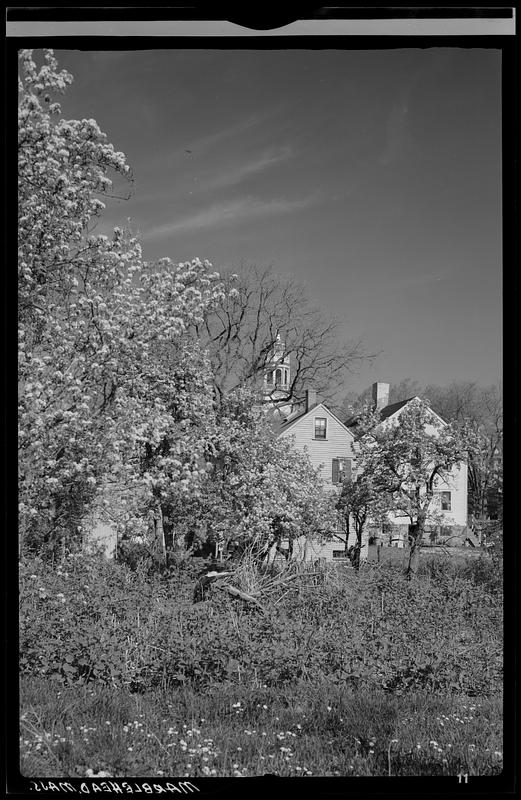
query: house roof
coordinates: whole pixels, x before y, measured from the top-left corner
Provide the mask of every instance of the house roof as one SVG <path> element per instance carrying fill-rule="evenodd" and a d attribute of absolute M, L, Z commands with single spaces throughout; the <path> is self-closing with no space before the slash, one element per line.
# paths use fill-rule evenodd
<path fill-rule="evenodd" d="M 382 408 L 380 412 L 380 417 L 382 421 L 386 419 L 391 416 L 403 407 L 412 400 L 415 398 L 410 396 L 410 398 L 390 404 Z"/>
<path fill-rule="evenodd" d="M 311 406 L 308 410 L 303 410 L 296 413 L 280 424 L 278 432 L 279 435 L 287 431 L 296 422 L 300 420 L 320 407 L 322 408 L 332 417 L 353 437 L 353 433 L 348 428 L 324 403 L 318 402 Z"/>
<path fill-rule="evenodd" d="M 392 416 L 411 401 L 415 399 L 421 399 L 416 396 L 413 396 L 409 398 L 387 405 L 380 410 L 380 419 L 382 422 Z M 345 422 L 346 426 L 351 427 L 356 427 L 357 424 L 360 417 L 358 415 Z M 430 409 L 433 414 L 445 424 L 445 421 L 434 411 Z"/>
<path fill-rule="evenodd" d="M 279 425 L 278 433 L 282 433 L 282 432 L 287 430 L 292 424 L 300 419 L 317 407 L 322 404 L 318 402 L 311 406 L 311 408 L 307 410 L 304 408 L 291 414 L 289 417 L 281 421 Z"/>

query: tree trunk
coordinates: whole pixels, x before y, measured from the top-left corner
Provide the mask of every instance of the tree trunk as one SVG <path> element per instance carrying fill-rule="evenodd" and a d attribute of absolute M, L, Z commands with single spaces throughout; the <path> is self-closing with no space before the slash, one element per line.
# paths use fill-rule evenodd
<path fill-rule="evenodd" d="M 409 554 L 408 565 L 406 570 L 406 574 L 409 578 L 416 574 L 419 566 L 420 550 L 422 544 L 425 527 L 425 514 L 423 513 L 418 515 L 416 523 L 413 525 L 413 529 L 411 532 L 411 545 Z"/>
<path fill-rule="evenodd" d="M 158 553 L 160 563 L 166 564 L 166 546 L 163 523 L 163 516 L 160 502 L 158 502 L 154 516 L 155 542 Z"/>
<path fill-rule="evenodd" d="M 363 527 L 358 526 L 355 521 L 355 526 L 356 542 L 354 546 L 351 555 L 351 561 L 353 568 L 358 572 L 360 568 L 360 559 L 362 544 L 362 535 Z"/>
<path fill-rule="evenodd" d="M 348 555 L 349 545 L 350 523 L 350 521 L 349 514 L 347 514 L 345 518 L 346 528 L 345 550 L 345 554 Z"/>

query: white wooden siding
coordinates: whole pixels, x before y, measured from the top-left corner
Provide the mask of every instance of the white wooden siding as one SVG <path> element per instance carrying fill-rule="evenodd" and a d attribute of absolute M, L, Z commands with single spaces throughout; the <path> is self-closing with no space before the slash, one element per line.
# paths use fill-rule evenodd
<path fill-rule="evenodd" d="M 319 404 L 309 412 L 293 423 L 288 430 L 281 433 L 282 438 L 293 436 L 295 448 L 302 451 L 306 450 L 313 466 L 321 469 L 321 476 L 326 487 L 333 487 L 332 478 L 332 463 L 334 458 L 350 458 L 352 462 L 352 473 L 353 475 L 355 464 L 354 437 L 328 410 L 325 406 Z M 327 426 L 326 439 L 314 439 L 314 425 L 315 417 L 327 418 Z"/>

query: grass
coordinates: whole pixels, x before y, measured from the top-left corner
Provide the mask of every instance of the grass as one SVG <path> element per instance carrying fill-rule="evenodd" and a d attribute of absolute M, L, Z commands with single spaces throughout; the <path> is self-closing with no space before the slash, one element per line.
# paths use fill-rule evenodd
<path fill-rule="evenodd" d="M 357 573 L 345 566 L 282 579 L 242 570 L 235 577 L 242 591 L 260 591 L 264 612 L 217 592 L 195 606 L 192 602 L 197 570 L 177 570 L 161 578 L 98 559 L 72 558 L 52 570 L 40 559 L 22 563 L 20 586 L 20 654 L 21 680 L 20 769 L 26 777 L 55 778 L 114 777 L 236 777 L 270 774 L 281 776 L 493 776 L 502 772 L 502 600 L 501 571 L 495 561 L 484 556 L 457 566 L 445 559 L 426 559 L 414 581 L 406 581 L 400 571 L 386 565 L 367 566 Z"/>
<path fill-rule="evenodd" d="M 20 770 L 27 777 L 75 777 L 96 776 L 157 777 L 252 776 L 270 773 L 282 776 L 344 776 L 473 775 L 498 775 L 502 770 L 501 707 L 500 697 L 481 699 L 421 692 L 398 695 L 360 690 L 348 692 L 337 687 L 303 684 L 284 689 L 228 685 L 219 685 L 200 693 L 187 688 L 138 694 L 93 685 L 65 687 L 45 678 L 21 682 Z"/>

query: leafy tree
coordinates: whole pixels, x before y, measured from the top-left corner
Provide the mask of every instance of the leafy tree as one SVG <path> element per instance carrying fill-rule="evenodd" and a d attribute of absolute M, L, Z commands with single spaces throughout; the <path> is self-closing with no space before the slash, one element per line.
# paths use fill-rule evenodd
<path fill-rule="evenodd" d="M 359 570 L 363 532 L 368 522 L 376 523 L 383 522 L 387 513 L 392 506 L 392 500 L 381 487 L 376 485 L 371 474 L 366 472 L 358 474 L 354 479 L 348 479 L 343 482 L 336 506 L 337 510 L 341 512 L 345 520 L 347 533 L 349 534 L 351 520 L 353 521 L 356 540 L 351 556 L 351 560 L 355 569 Z M 346 550 L 349 541 L 346 537 Z"/>
<path fill-rule="evenodd" d="M 439 480 L 450 482 L 453 474 L 468 457 L 468 453 L 476 447 L 475 437 L 469 428 L 453 424 L 444 424 L 434 415 L 426 402 L 419 399 L 405 406 L 397 419 L 390 418 L 382 423 L 378 413 L 368 412 L 360 420 L 358 426 L 360 451 L 358 461 L 359 469 L 370 477 L 376 491 L 392 498 L 391 510 L 400 516 L 408 517 L 411 523 L 410 534 L 411 547 L 407 572 L 411 574 L 417 570 L 420 549 L 427 522 L 434 512 L 434 494 Z"/>

